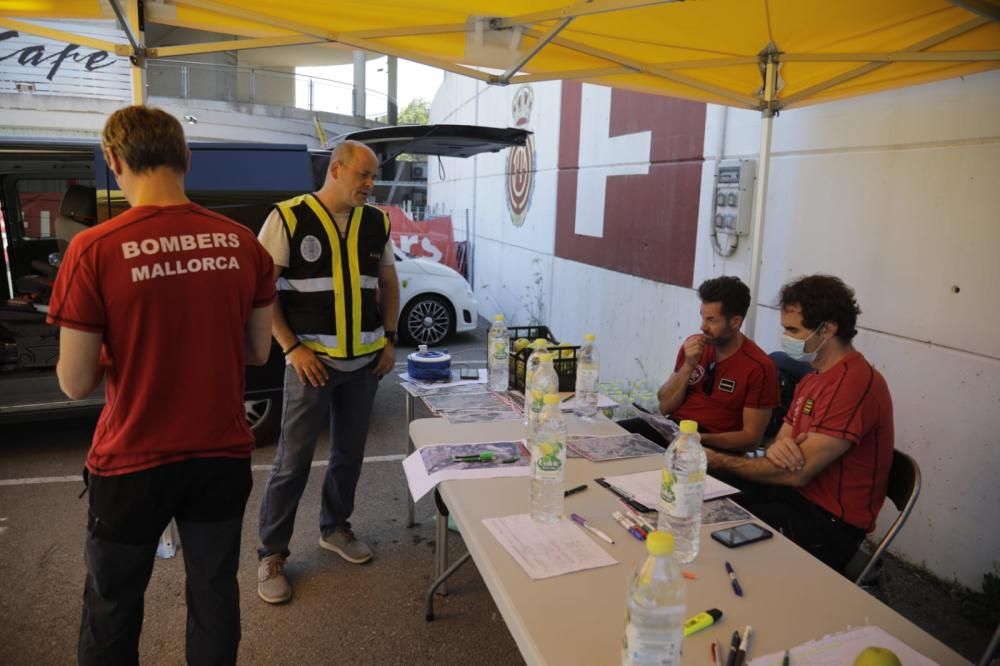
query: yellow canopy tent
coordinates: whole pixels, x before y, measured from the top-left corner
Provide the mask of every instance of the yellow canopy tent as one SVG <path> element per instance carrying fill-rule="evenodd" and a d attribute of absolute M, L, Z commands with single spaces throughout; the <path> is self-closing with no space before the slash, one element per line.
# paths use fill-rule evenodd
<path fill-rule="evenodd" d="M 995 0 L 596 0 L 378 0 L 322 2 L 299 0 L 0 0 L 0 27 L 118 52 L 133 59 L 133 100 L 143 101 L 145 59 L 217 51 L 303 44 L 334 44 L 401 57 L 499 85 L 569 79 L 761 111 L 764 116 L 755 200 L 750 288 L 756 297 L 773 116 L 781 110 L 986 71 L 1000 66 L 1000 4 Z M 234 40 L 178 46 L 145 48 L 142 35 L 145 22 L 193 28 L 239 37 Z M 117 16 L 129 38 L 129 44 L 111 44 L 33 23 L 45 19 L 109 19 Z"/>

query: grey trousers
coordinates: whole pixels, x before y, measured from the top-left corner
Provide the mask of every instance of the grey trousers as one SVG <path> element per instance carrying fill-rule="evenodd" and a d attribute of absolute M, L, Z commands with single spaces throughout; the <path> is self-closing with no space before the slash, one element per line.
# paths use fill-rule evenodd
<path fill-rule="evenodd" d="M 371 372 L 374 363 L 351 372 L 339 372 L 328 368 L 329 377 L 325 386 L 302 385 L 292 367 L 286 367 L 281 433 L 274 461 L 265 488 L 260 513 L 259 531 L 261 544 L 257 551 L 260 558 L 277 553 L 288 555 L 298 505 L 307 483 L 317 440 L 324 425 L 329 423 L 331 448 L 322 487 L 319 531 L 325 536 L 338 527 L 350 527 L 349 519 L 354 509 L 355 493 L 362 466 L 368 429 L 379 378 Z"/>

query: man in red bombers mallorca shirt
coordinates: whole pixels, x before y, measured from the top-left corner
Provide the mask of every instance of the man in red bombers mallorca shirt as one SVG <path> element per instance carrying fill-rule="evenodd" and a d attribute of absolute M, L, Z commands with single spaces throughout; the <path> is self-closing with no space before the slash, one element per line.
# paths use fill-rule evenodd
<path fill-rule="evenodd" d="M 774 442 L 767 448 L 765 457 L 751 459 L 707 451 L 710 470 L 751 482 L 739 484 L 744 493 L 738 501 L 835 570 L 842 571 L 856 551 L 865 534 L 873 530 L 886 494 L 894 444 L 892 401 L 884 377 L 852 346 L 859 310 L 852 289 L 835 276 L 813 275 L 785 284 L 780 293 L 782 348 L 794 359 L 809 362 L 816 370 L 798 382 L 789 412 Z"/>
<path fill-rule="evenodd" d="M 723 276 L 704 281 L 697 290 L 701 301 L 701 333 L 687 338 L 678 352 L 674 371 L 658 391 L 659 411 L 677 422 L 687 419 L 697 421 L 703 444 L 720 450 L 743 451 L 758 447 L 761 443 L 773 409 L 780 401 L 776 368 L 771 359 L 751 340 L 740 332 L 751 299 L 748 287 L 737 277 Z M 640 418 L 619 422 L 627 430 L 639 433 L 665 446 L 669 443 Z"/>
<path fill-rule="evenodd" d="M 187 634 L 186 655 L 190 664 L 235 664 L 241 635 L 237 575 L 243 514 L 252 485 L 250 458 L 253 439 L 245 420 L 243 401 L 246 364 L 263 365 L 269 354 L 272 305 L 275 299 L 272 260 L 248 228 L 191 202 L 183 189 L 190 158 L 182 127 L 175 118 L 158 109 L 135 105 L 112 113 L 102 131 L 102 153 L 131 209 L 74 237 L 64 257 L 51 298 L 48 322 L 60 326 L 59 386 L 72 399 L 82 399 L 104 381 L 106 400 L 86 461 L 85 477 L 89 492 L 89 515 L 85 545 L 86 575 L 78 653 L 80 664 L 137 664 L 144 594 L 152 571 L 159 535 L 176 518 L 186 569 Z"/>

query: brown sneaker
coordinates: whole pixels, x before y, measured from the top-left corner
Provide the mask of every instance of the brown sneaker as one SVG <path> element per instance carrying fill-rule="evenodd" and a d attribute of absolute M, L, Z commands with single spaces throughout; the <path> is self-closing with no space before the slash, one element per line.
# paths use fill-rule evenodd
<path fill-rule="evenodd" d="M 372 559 L 373 554 L 369 546 L 362 541 L 356 538 L 351 530 L 345 527 L 337 527 L 330 533 L 321 537 L 318 544 L 323 548 L 336 553 L 349 562 L 357 564 L 365 563 Z"/>
<path fill-rule="evenodd" d="M 291 586 L 283 572 L 283 567 L 286 561 L 285 555 L 279 554 L 272 554 L 262 559 L 258 569 L 258 594 L 266 603 L 277 604 L 287 602 L 292 596 Z"/>

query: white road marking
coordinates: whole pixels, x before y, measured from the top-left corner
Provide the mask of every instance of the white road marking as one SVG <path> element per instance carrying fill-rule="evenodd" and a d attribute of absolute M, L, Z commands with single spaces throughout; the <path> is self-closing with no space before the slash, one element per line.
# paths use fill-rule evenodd
<path fill-rule="evenodd" d="M 0 480 L 0 487 L 53 484 L 58 483 L 77 483 L 82 482 L 82 475 L 58 476 L 17 479 L 6 479 Z M 406 456 L 401 454 L 391 454 L 393 455 L 371 456 L 364 458 L 364 463 L 398 462 L 403 460 Z M 254 471 L 269 471 L 273 465 L 266 465 L 254 465 L 250 468 Z M 314 468 L 325 467 L 328 461 L 324 460 L 316 460 L 310 466 Z"/>

